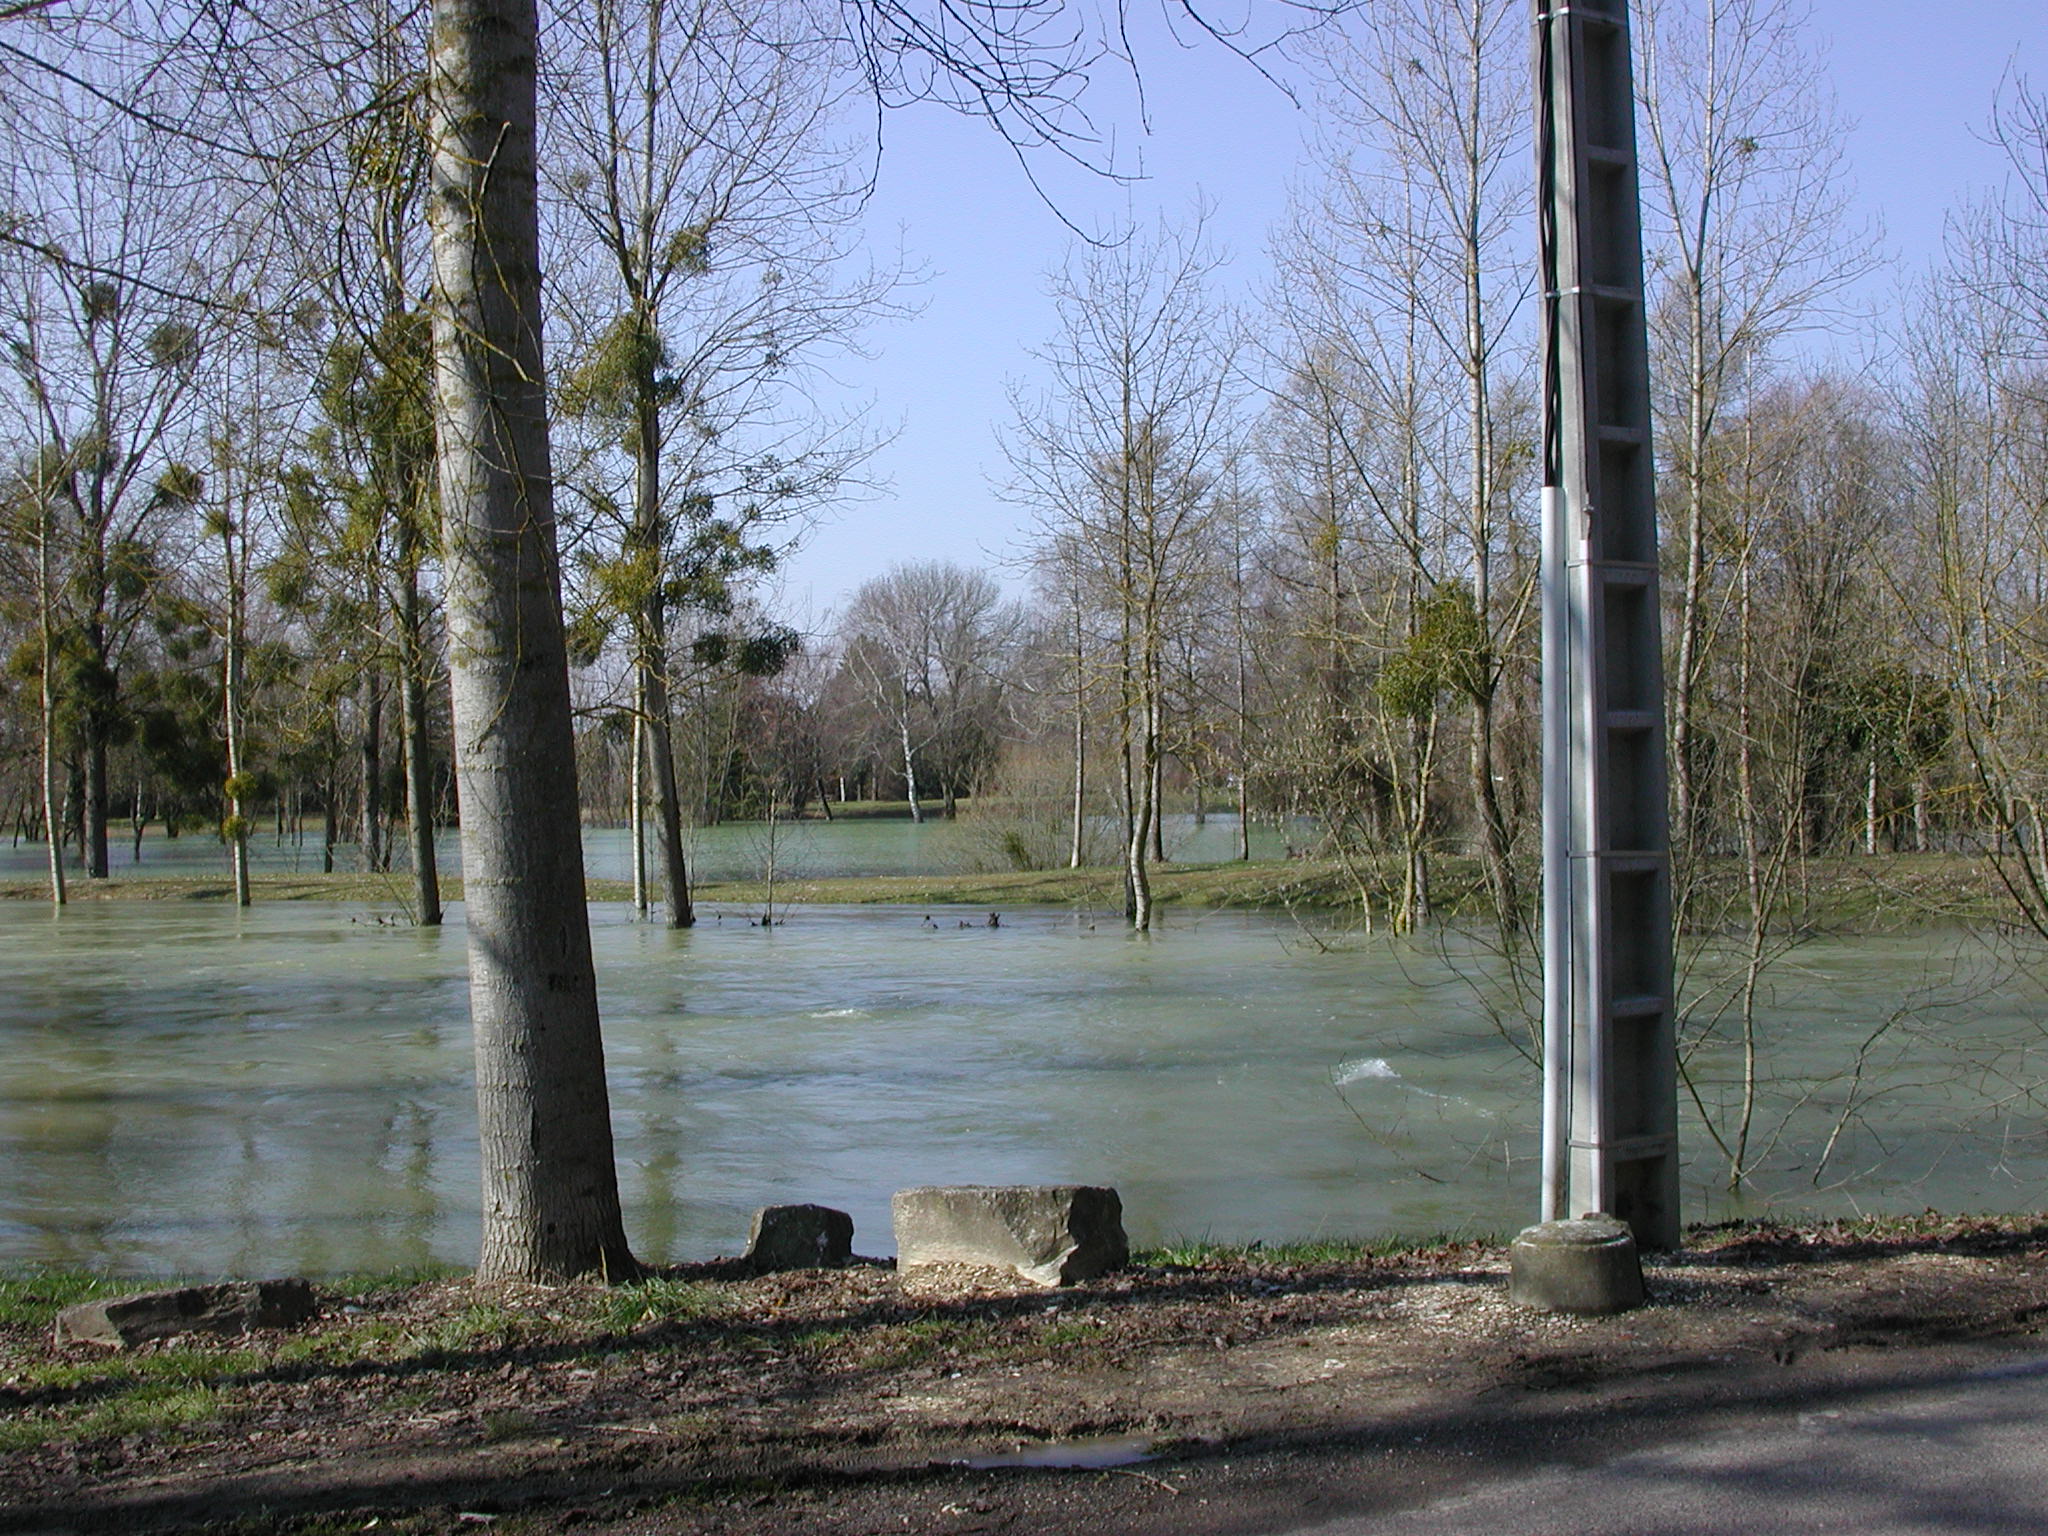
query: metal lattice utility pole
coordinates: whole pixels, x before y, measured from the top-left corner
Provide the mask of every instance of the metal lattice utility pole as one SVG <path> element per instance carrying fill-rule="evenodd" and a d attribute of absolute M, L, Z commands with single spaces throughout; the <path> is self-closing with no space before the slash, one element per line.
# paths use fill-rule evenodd
<path fill-rule="evenodd" d="M 1645 315 L 1627 0 L 1534 0 L 1543 347 L 1542 575 L 1545 1060 L 1543 1220 L 1603 1211 L 1627 1223 L 1642 1249 L 1673 1249 L 1679 1244 L 1675 1037 L 1662 665 Z"/>

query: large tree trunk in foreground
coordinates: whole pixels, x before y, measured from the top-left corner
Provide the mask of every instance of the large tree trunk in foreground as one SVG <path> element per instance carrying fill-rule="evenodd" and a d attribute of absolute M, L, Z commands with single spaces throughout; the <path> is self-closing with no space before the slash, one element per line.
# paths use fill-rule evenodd
<path fill-rule="evenodd" d="M 433 179 L 430 206 L 436 296 L 434 330 L 437 448 L 443 515 L 456 762 L 465 841 L 465 882 L 483 1186 L 480 1281 L 633 1273 L 620 1212 L 587 916 L 541 362 L 534 119 L 537 30 L 533 0 L 434 0 L 429 61 Z"/>

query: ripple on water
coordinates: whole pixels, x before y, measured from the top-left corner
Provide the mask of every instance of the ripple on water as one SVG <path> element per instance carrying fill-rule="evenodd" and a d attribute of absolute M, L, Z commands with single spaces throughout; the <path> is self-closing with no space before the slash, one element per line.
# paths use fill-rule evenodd
<path fill-rule="evenodd" d="M 1332 1078 L 1335 1086 L 1342 1087 L 1363 1081 L 1383 1080 L 1390 1081 L 1399 1080 L 1401 1075 L 1386 1059 L 1379 1057 L 1364 1057 L 1341 1062 L 1333 1071 Z"/>

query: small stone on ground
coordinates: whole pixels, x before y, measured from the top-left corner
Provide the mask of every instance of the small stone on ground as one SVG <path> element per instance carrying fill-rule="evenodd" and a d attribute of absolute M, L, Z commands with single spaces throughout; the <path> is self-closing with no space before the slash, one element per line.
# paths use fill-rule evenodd
<path fill-rule="evenodd" d="M 850 1261 L 854 1226 L 850 1214 L 814 1203 L 766 1206 L 754 1213 L 745 1260 L 756 1272 L 845 1267 Z"/>

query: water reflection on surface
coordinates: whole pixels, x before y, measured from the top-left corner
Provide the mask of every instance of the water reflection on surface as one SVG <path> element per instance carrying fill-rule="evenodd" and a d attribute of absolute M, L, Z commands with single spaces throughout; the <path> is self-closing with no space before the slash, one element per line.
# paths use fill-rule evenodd
<path fill-rule="evenodd" d="M 1134 939 L 1110 916 L 1014 910 L 997 930 L 902 908 L 796 909 L 786 925 L 763 931 L 731 911 L 682 934 L 593 908 L 623 1192 L 635 1246 L 656 1261 L 737 1251 L 755 1205 L 812 1199 L 851 1211 L 859 1251 L 888 1253 L 888 1194 L 911 1183 L 1081 1181 L 1118 1185 L 1134 1240 L 1284 1238 L 1519 1226 L 1534 1205 L 1534 1075 L 1458 975 L 1474 958 L 1307 933 L 1287 918 L 1169 913 L 1164 932 Z M 0 908 L 10 983 L 0 1010 L 0 1263 L 80 1264 L 146 1273 L 317 1273 L 474 1256 L 476 1151 L 459 906 L 441 932 L 381 925 L 367 909 L 312 903 L 163 902 L 82 903 L 58 916 L 24 902 Z M 1814 1179 L 1834 1100 L 1814 1093 L 1773 1168 L 1773 1189 L 1833 1208 L 2039 1203 L 2041 1128 L 2017 1109 L 1987 1120 L 1953 1069 L 1953 1029 L 1908 1044 L 1918 1087 L 1847 1130 Z M 1782 973 L 1773 999 L 1777 1060 L 1796 1077 L 1836 1079 L 1848 1041 L 1954 956 L 1935 940 L 1808 947 Z M 1975 1033 L 2030 1029 L 2024 999 L 1979 987 L 1967 1018 Z M 1707 1140 L 1692 1126 L 1693 1213 L 1717 1176 Z M 1728 1064 L 1710 1048 L 1697 1062 L 1707 1083 Z"/>

